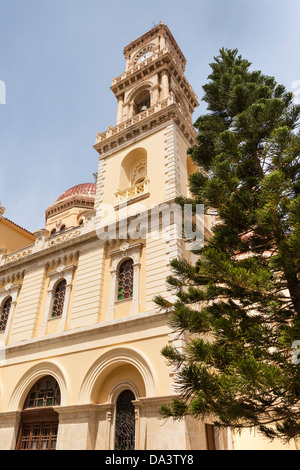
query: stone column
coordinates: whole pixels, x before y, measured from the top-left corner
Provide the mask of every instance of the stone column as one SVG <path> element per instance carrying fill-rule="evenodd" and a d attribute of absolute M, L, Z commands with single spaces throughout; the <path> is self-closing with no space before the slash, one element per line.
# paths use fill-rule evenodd
<path fill-rule="evenodd" d="M 140 422 L 140 410 L 138 404 L 136 404 L 134 403 L 135 422 L 135 450 L 140 450 L 140 430 L 139 426 Z"/>
<path fill-rule="evenodd" d="M 125 100 L 125 102 L 123 104 L 123 120 L 125 121 L 129 119 L 130 104 L 129 102 Z"/>
<path fill-rule="evenodd" d="M 70 294 L 72 286 L 70 280 L 66 279 L 67 281 L 65 292 L 64 304 L 63 309 L 62 316 L 59 324 L 58 331 L 64 331 L 66 322 L 68 309 L 69 303 Z"/>
<path fill-rule="evenodd" d="M 123 114 L 124 100 L 123 96 L 119 96 L 118 99 L 117 119 L 116 125 L 120 124 L 123 120 Z"/>
<path fill-rule="evenodd" d="M 150 105 L 151 107 L 158 103 L 159 101 L 159 90 L 160 88 L 158 84 L 157 84 L 153 86 L 151 90 L 150 101 Z"/>
<path fill-rule="evenodd" d="M 134 113 L 134 108 L 133 103 L 132 101 L 129 105 L 128 110 L 128 119 L 132 118 Z"/>
<path fill-rule="evenodd" d="M 161 36 L 160 39 L 160 50 L 163 50 L 164 49 L 166 45 L 166 41 L 164 36 Z"/>
<path fill-rule="evenodd" d="M 140 265 L 139 263 L 135 263 L 134 265 L 133 263 L 133 292 L 131 309 L 130 314 L 135 314 L 139 312 L 139 277 Z"/>
<path fill-rule="evenodd" d="M 167 98 L 169 94 L 169 78 L 168 73 L 165 69 L 165 71 L 162 71 L 161 80 L 161 101 Z"/>
<path fill-rule="evenodd" d="M 54 294 L 54 290 L 53 288 L 49 288 L 47 292 L 46 307 L 44 312 L 43 321 L 40 331 L 40 336 L 42 336 L 45 334 L 48 320 L 50 310 L 52 302 L 53 294 Z"/>
<path fill-rule="evenodd" d="M 116 289 L 117 269 L 113 269 L 110 274 L 111 274 L 110 285 L 110 286 L 109 307 L 106 313 L 106 321 L 109 321 L 113 319 L 114 313 L 114 309 L 116 290 Z"/>
<path fill-rule="evenodd" d="M 112 412 L 111 407 L 110 409 L 106 411 L 106 449 L 109 450 L 111 449 L 111 436 L 112 418 Z"/>

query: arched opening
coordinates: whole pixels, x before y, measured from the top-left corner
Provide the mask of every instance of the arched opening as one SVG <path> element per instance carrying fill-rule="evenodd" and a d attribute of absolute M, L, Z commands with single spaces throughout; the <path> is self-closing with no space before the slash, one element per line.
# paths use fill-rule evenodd
<path fill-rule="evenodd" d="M 120 176 L 119 186 L 120 190 L 124 190 L 136 184 L 137 184 L 139 178 L 147 178 L 147 151 L 143 148 L 140 147 L 133 150 L 126 155 L 121 163 Z"/>
<path fill-rule="evenodd" d="M 66 288 L 66 284 L 67 284 L 65 279 L 62 279 L 57 285 L 55 289 L 53 300 L 52 310 L 51 314 L 51 318 L 57 318 L 62 316 L 63 312 L 65 298 Z"/>
<path fill-rule="evenodd" d="M 10 295 L 3 303 L 0 312 L 0 332 L 4 332 L 6 328 L 10 312 L 12 303 L 12 298 Z"/>
<path fill-rule="evenodd" d="M 117 300 L 120 301 L 127 300 L 131 300 L 133 296 L 133 260 L 130 258 L 122 262 L 119 268 L 118 273 L 118 285 Z"/>
<path fill-rule="evenodd" d="M 150 106 L 150 91 L 147 89 L 142 89 L 141 91 L 137 93 L 133 101 L 133 114 L 135 115 L 147 110 Z"/>
<path fill-rule="evenodd" d="M 26 398 L 24 406 L 22 411 L 16 450 L 55 450 L 57 441 L 58 421 L 58 413 L 52 408 L 60 404 L 60 389 L 57 382 L 53 376 L 45 376 L 36 383 L 31 389 Z"/>
<path fill-rule="evenodd" d="M 123 390 L 119 395 L 116 402 L 115 434 L 115 450 L 135 450 L 135 410 L 132 401 L 135 400 L 135 396 L 131 390 Z"/>

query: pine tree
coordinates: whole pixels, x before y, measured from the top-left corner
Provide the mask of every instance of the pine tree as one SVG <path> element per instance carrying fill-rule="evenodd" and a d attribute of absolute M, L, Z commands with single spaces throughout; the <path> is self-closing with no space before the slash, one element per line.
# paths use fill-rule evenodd
<path fill-rule="evenodd" d="M 171 262 L 173 274 L 166 281 L 176 300 L 172 303 L 159 295 L 155 299 L 156 304 L 169 312 L 169 324 L 173 331 L 189 337 L 185 350 L 179 351 L 168 345 L 161 351 L 168 363 L 177 368 L 176 384 L 178 396 L 170 405 L 161 407 L 161 416 L 179 419 L 188 414 L 200 419 L 213 415 L 216 425 L 239 429 L 255 427 L 271 439 L 277 437 L 287 441 L 300 436 L 300 362 L 294 348 L 300 338 L 300 138 L 298 130 L 300 106 L 294 104 L 293 95 L 271 77 L 251 69 L 251 63 L 240 56 L 237 50 L 221 49 L 212 64 L 208 82 L 203 88 L 208 113 L 197 119 L 195 126 L 198 132 L 196 145 L 188 152 L 200 171 L 190 176 L 191 202 L 182 198 L 177 203 L 204 204 L 205 212 L 216 211 L 220 220 L 213 228 L 212 236 L 198 252 L 197 262 L 193 265 L 181 258 Z"/>

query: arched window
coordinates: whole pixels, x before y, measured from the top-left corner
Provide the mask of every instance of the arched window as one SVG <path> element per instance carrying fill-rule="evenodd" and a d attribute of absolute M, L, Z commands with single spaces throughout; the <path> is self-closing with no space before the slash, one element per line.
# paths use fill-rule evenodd
<path fill-rule="evenodd" d="M 64 304 L 66 289 L 66 280 L 64 279 L 57 284 L 54 295 L 53 302 L 51 317 L 51 318 L 55 318 L 60 317 L 62 316 Z"/>
<path fill-rule="evenodd" d="M 135 413 L 134 406 L 132 402 L 136 398 L 131 390 L 123 390 L 118 397 L 116 405 L 116 412 L 115 435 L 115 450 L 135 450 Z"/>
<path fill-rule="evenodd" d="M 147 110 L 150 106 L 150 90 L 146 89 L 142 89 L 135 97 L 133 103 L 133 108 L 134 114 L 137 114 Z"/>
<path fill-rule="evenodd" d="M 118 275 L 118 293 L 117 300 L 119 301 L 128 300 L 132 298 L 133 294 L 133 259 L 127 259 L 120 265 Z"/>
<path fill-rule="evenodd" d="M 66 230 L 66 226 L 64 225 L 63 224 L 60 228 L 60 232 L 64 232 Z"/>
<path fill-rule="evenodd" d="M 38 408 L 43 407 L 60 405 L 60 390 L 57 381 L 51 376 L 46 376 L 39 381 L 34 385 L 29 393 L 25 402 L 24 409 L 33 408 Z"/>
<path fill-rule="evenodd" d="M 51 376 L 45 376 L 32 387 L 25 401 L 24 407 L 22 412 L 19 432 L 16 450 L 55 450 L 56 446 L 58 426 L 58 413 L 54 411 L 53 406 L 60 405 L 60 390 L 57 381 Z"/>
<path fill-rule="evenodd" d="M 11 308 L 12 301 L 12 297 L 8 297 L 4 302 L 1 309 L 0 326 L 0 332 L 4 332 L 5 331 L 8 320 L 9 315 Z"/>

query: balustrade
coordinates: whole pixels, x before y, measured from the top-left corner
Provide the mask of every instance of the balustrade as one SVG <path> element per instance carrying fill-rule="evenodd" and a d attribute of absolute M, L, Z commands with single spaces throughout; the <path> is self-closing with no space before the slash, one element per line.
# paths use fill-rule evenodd
<path fill-rule="evenodd" d="M 148 194 L 149 190 L 149 179 L 146 177 L 143 181 L 136 184 L 124 190 L 119 191 L 115 193 L 116 199 L 117 204 L 120 204 L 126 201 L 126 202 L 131 201 L 136 198 L 140 196 Z"/>

